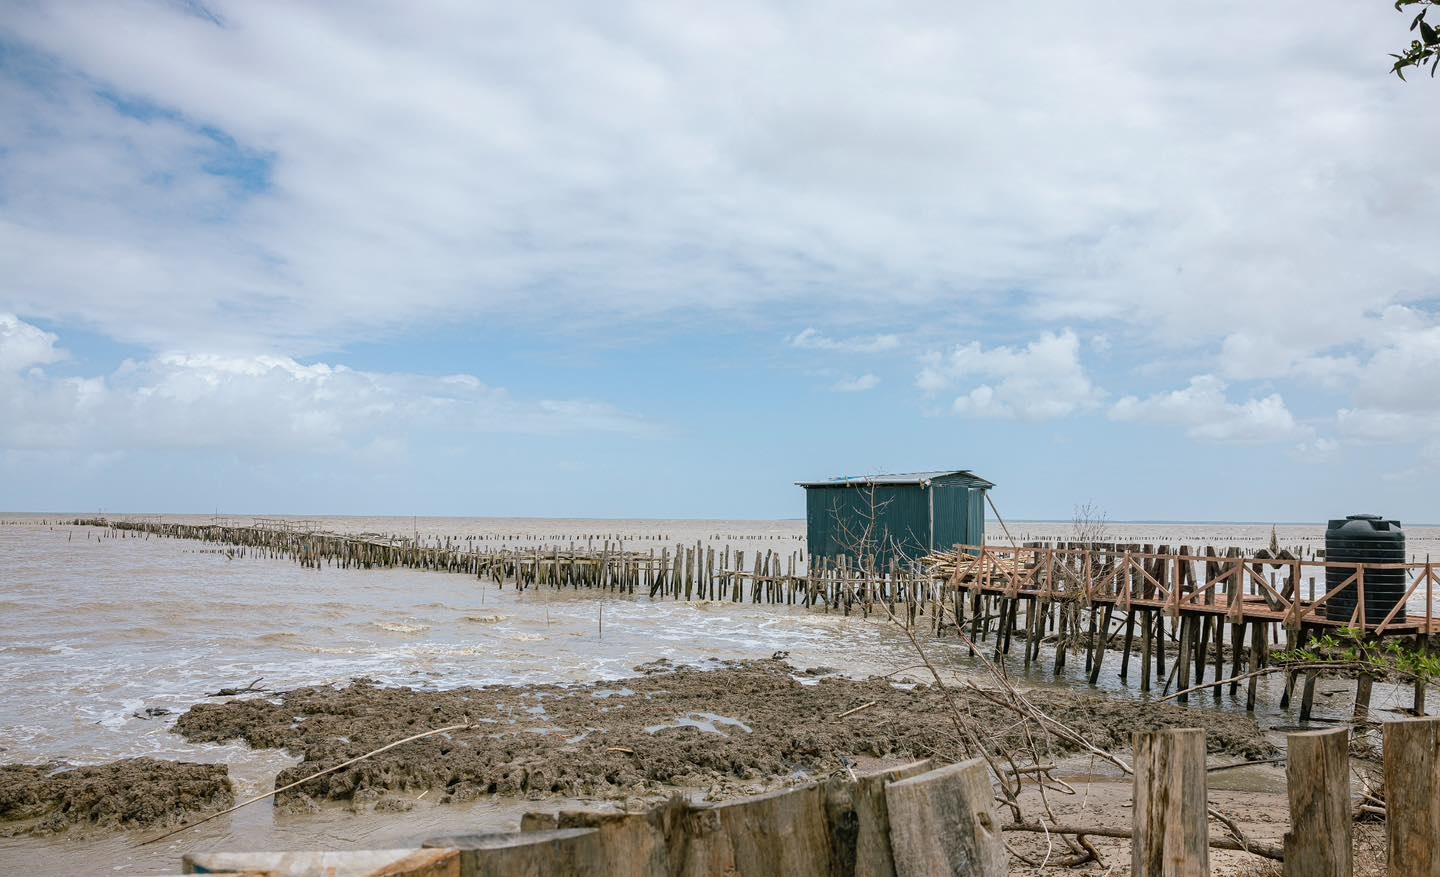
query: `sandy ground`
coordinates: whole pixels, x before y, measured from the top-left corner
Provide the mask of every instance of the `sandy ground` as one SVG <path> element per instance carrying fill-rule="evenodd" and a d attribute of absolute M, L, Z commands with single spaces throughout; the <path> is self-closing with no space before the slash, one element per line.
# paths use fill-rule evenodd
<path fill-rule="evenodd" d="M 1283 788 L 1283 768 L 1271 767 L 1251 770 L 1237 782 L 1219 778 L 1224 774 L 1214 774 L 1208 797 L 1211 806 L 1235 821 L 1250 839 L 1279 846 L 1288 825 L 1288 801 Z M 1054 789 L 1046 793 L 1058 824 L 1129 828 L 1134 796 L 1130 780 L 1058 771 L 1055 775 L 1075 789 L 1073 796 Z M 1090 863 L 1080 868 L 1068 868 L 1058 864 L 1069 852 L 1057 839 L 1052 845 L 1044 835 L 1008 831 L 1004 836 L 1012 852 L 1011 875 L 1098 874 L 1116 877 L 1131 876 L 1131 843 L 1125 839 L 1094 837 L 1088 838 L 1102 857 L 1103 864 Z M 1237 851 L 1210 849 L 1209 858 L 1212 877 L 1281 877 L 1280 863 Z M 1354 860 L 1356 877 L 1383 877 L 1385 873 L 1384 824 L 1355 824 Z M 1028 814 L 1043 812 L 1037 792 L 1031 789 L 1020 799 Z M 1209 830 L 1211 838 L 1225 837 L 1225 829 L 1212 819 Z M 1045 863 L 1049 854 L 1049 868 L 1029 866 L 1019 856 L 1038 864 Z M 1275 791 L 1255 790 L 1254 785 L 1280 785 Z"/>

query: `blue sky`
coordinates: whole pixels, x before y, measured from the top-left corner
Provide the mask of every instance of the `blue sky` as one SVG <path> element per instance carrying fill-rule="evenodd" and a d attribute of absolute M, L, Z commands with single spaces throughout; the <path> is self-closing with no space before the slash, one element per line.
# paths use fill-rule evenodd
<path fill-rule="evenodd" d="M 998 484 L 994 499 L 1006 516 L 1063 518 L 1090 501 L 1116 519 L 1316 520 L 1360 510 L 1440 522 L 1440 287 L 1433 259 L 1438 84 L 1387 76 L 1386 54 L 1405 42 L 1407 20 L 1385 3 L 1310 3 L 1303 28 L 1284 6 L 1224 1 L 1189 11 L 1179 30 L 1171 10 L 1108 1 L 1026 17 L 992 4 L 918 3 L 883 10 L 867 3 L 597 4 L 390 4 L 127 2 L 11 3 L 0 22 L 0 368 L 0 509 L 691 517 L 797 517 L 804 505 L 794 480 L 873 471 L 970 467 Z"/>

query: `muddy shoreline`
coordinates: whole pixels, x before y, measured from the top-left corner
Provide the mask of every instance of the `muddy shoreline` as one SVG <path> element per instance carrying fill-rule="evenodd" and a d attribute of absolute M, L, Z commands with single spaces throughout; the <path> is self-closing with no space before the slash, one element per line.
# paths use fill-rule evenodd
<path fill-rule="evenodd" d="M 45 836 L 78 828 L 93 831 L 120 831 L 182 824 L 193 816 L 223 809 L 235 801 L 226 766 L 134 757 L 97 766 L 73 767 L 58 765 L 0 765 L 0 837 L 23 835 Z"/>
<path fill-rule="evenodd" d="M 570 798 L 622 801 L 655 800 L 681 788 L 717 801 L 826 776 L 861 761 L 933 757 L 949 761 L 962 756 L 941 691 L 917 681 L 883 677 L 855 680 L 823 667 L 801 669 L 776 659 L 677 667 L 662 660 L 638 666 L 635 676 L 621 680 L 567 685 L 505 685 L 437 690 L 382 686 L 360 678 L 343 687 L 312 687 L 193 706 L 171 728 L 193 743 L 242 741 L 254 749 L 280 749 L 303 760 L 276 777 L 277 788 L 415 733 L 461 723 L 471 727 L 406 744 L 278 795 L 276 806 L 289 813 L 311 812 L 330 802 L 360 811 L 405 811 L 420 797 L 450 805 L 493 795 L 527 799 Z M 56 832 L 71 827 L 102 831 L 173 825 L 232 803 L 224 766 L 134 759 L 57 774 L 44 768 L 7 766 L 0 778 L 16 789 L 0 799 L 0 830 L 8 834 Z M 1205 727 L 1210 753 L 1245 760 L 1271 757 L 1277 752 L 1251 716 L 1044 688 L 1029 693 L 1035 703 L 1103 748 L 1126 750 L 1134 731 L 1170 727 Z M 961 710 L 983 728 L 995 729 L 995 748 L 1019 747 L 1022 733 L 1013 715 L 972 694 L 957 691 Z M 1055 755 L 1069 755 L 1073 748 L 1059 740 L 1051 743 Z"/>

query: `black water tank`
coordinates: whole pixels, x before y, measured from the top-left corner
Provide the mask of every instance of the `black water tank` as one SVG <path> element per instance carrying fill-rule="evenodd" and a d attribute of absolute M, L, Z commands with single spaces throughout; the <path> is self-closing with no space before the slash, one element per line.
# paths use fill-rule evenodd
<path fill-rule="evenodd" d="M 1375 515 L 1352 515 L 1344 519 L 1329 520 L 1326 536 L 1326 560 L 1330 562 L 1352 564 L 1404 563 L 1405 559 L 1405 538 L 1400 521 L 1387 520 Z M 1403 600 L 1407 585 L 1407 574 L 1405 569 L 1376 570 L 1367 568 L 1364 577 L 1365 599 L 1365 623 L 1380 624 L 1395 606 Z M 1326 616 L 1331 620 L 1346 621 L 1353 617 L 1358 597 L 1357 583 L 1353 582 L 1325 604 Z M 1355 572 L 1354 567 L 1326 567 L 1326 591 L 1339 589 Z M 1403 606 L 1392 619 L 1392 623 L 1405 620 L 1406 614 Z"/>

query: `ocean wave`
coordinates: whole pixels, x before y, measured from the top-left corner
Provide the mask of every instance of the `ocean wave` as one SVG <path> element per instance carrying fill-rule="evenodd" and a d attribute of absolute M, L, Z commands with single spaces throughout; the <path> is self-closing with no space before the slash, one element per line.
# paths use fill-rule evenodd
<path fill-rule="evenodd" d="M 371 625 L 389 632 L 404 634 L 415 634 L 422 633 L 430 629 L 430 625 L 419 623 L 408 624 L 408 623 L 380 621 L 372 621 Z"/>

